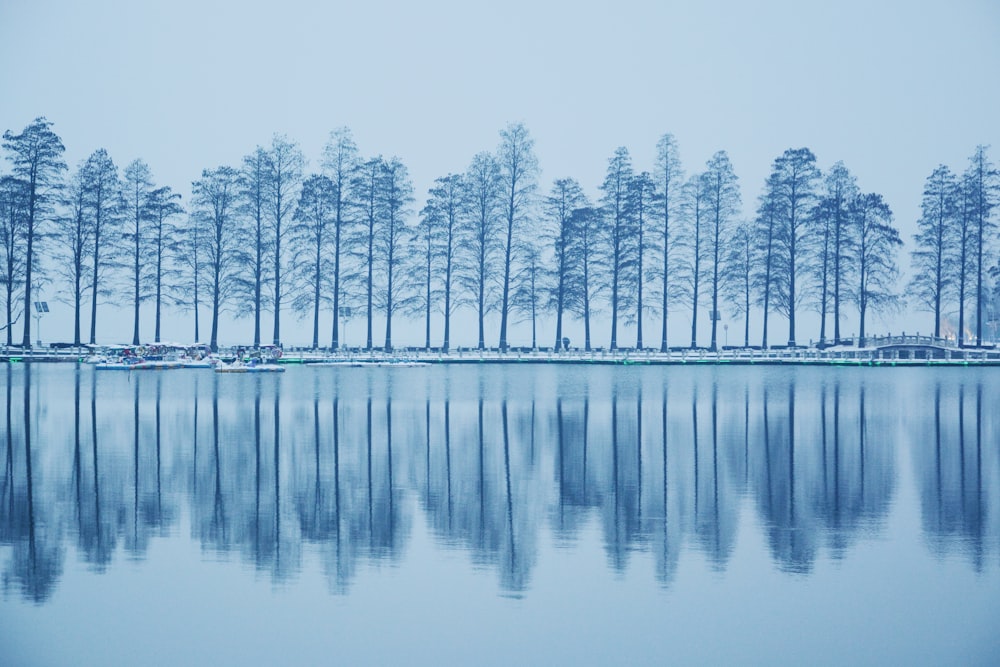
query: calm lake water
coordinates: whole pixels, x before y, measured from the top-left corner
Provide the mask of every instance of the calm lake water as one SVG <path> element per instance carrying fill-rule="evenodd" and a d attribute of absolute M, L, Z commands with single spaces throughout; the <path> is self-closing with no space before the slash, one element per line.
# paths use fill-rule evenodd
<path fill-rule="evenodd" d="M 1000 372 L 990 368 L 562 367 L 534 365 L 379 368 L 294 367 L 276 375 L 220 375 L 205 371 L 97 372 L 87 366 L 14 364 L 0 367 L 2 483 L 0 487 L 0 665 L 492 664 L 996 664 L 1000 655 Z"/>

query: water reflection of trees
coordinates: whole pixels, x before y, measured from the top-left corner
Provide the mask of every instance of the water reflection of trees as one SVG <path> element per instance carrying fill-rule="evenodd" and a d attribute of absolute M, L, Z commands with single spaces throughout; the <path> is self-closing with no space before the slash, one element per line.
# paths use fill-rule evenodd
<path fill-rule="evenodd" d="M 280 377 L 177 376 L 138 373 L 107 379 L 85 368 L 63 374 L 74 382 L 67 406 L 38 400 L 43 372 L 26 365 L 7 368 L 0 501 L 0 546 L 9 547 L 2 585 L 40 603 L 52 594 L 63 567 L 65 539 L 75 539 L 79 556 L 97 572 L 107 569 L 117 555 L 143 560 L 154 538 L 187 529 L 206 552 L 239 557 L 278 583 L 296 575 L 306 558 L 318 559 L 332 592 L 345 593 L 360 567 L 400 561 L 411 533 L 416 507 L 439 545 L 467 553 L 474 567 L 496 571 L 502 591 L 518 596 L 529 588 L 540 534 L 547 527 L 558 545 L 569 546 L 589 531 L 598 531 L 610 569 L 623 572 L 638 551 L 653 559 L 657 581 L 670 586 L 685 550 L 697 552 L 715 570 L 725 570 L 735 550 L 741 512 L 753 506 L 774 562 L 783 571 L 807 574 L 821 554 L 843 559 L 855 541 L 880 529 L 895 493 L 899 422 L 904 399 L 929 406 L 910 421 L 925 536 L 936 554 L 960 549 L 979 567 L 998 537 L 989 520 L 997 502 L 996 423 L 985 403 L 983 383 L 931 382 L 919 385 L 908 399 L 894 395 L 888 381 L 818 372 L 785 374 L 777 381 L 767 372 L 708 370 L 683 373 L 648 369 L 593 379 L 566 391 L 543 385 L 527 389 L 482 381 L 473 392 L 467 377 L 394 386 L 376 373 L 305 371 Z"/>
<path fill-rule="evenodd" d="M 969 386 L 947 378 L 934 384 L 932 404 L 915 414 L 911 424 L 914 436 L 912 450 L 919 488 L 922 522 L 926 538 L 933 552 L 941 556 L 956 552 L 968 557 L 978 572 L 982 568 L 987 551 L 1000 543 L 1000 527 L 995 517 L 999 508 L 997 479 L 1000 469 L 997 463 L 997 412 L 989 407 L 982 382 Z"/>

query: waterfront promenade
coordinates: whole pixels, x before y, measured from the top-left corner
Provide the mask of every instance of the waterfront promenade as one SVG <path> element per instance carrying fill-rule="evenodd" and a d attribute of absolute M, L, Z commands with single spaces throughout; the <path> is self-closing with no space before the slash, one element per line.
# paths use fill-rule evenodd
<path fill-rule="evenodd" d="M 672 348 L 665 352 L 652 349 L 621 348 L 617 350 L 596 349 L 588 352 L 578 348 L 556 351 L 550 348 L 535 349 L 516 347 L 503 352 L 496 349 L 455 348 L 446 352 L 438 349 L 402 348 L 386 351 L 381 349 L 345 348 L 335 351 L 287 347 L 278 361 L 285 364 L 359 364 L 404 362 L 443 363 L 557 363 L 631 365 L 731 364 L 742 365 L 835 365 L 902 366 L 1000 365 L 1000 350 L 993 346 L 958 346 L 954 340 L 915 335 L 870 336 L 860 348 L 855 340 L 843 341 L 838 345 L 822 347 L 816 346 L 758 348 L 728 347 L 715 351 L 704 348 Z M 0 362 L 16 363 L 33 362 L 85 362 L 92 353 L 106 348 L 88 346 L 52 348 L 43 345 L 29 349 L 0 348 Z M 220 348 L 218 356 L 224 359 L 235 356 L 236 346 Z"/>

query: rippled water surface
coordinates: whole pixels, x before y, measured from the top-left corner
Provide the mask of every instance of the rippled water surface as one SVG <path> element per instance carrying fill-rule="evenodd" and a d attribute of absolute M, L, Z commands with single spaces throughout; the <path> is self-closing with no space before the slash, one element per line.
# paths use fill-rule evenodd
<path fill-rule="evenodd" d="M 995 369 L 953 368 L 609 367 L 527 365 L 390 368 L 293 367 L 281 375 L 219 375 L 206 371 L 98 372 L 87 366 L 16 364 L 0 367 L 0 469 L 0 665 L 256 664 L 994 664 L 1000 654 L 1000 373 Z"/>

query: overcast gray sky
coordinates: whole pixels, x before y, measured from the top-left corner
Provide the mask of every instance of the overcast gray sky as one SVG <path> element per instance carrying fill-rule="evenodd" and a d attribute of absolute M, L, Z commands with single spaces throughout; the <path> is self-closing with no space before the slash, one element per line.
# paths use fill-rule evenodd
<path fill-rule="evenodd" d="M 496 148 L 499 130 L 509 121 L 524 121 L 535 140 L 543 193 L 555 178 L 574 176 L 594 196 L 614 148 L 626 145 L 637 169 L 651 169 L 655 142 L 666 131 L 675 134 L 686 170 L 700 170 L 715 150 L 727 150 L 740 180 L 745 214 L 750 215 L 772 160 L 788 147 L 808 146 L 824 169 L 842 159 L 865 190 L 884 194 L 908 245 L 899 260 L 906 268 L 924 180 L 939 162 L 961 172 L 977 144 L 992 144 L 994 162 L 1000 149 L 1000 4 L 994 0 L 808 2 L 788 0 L 753 2 L 472 2 L 455 0 L 338 2 L 173 1 L 153 2 L 2 0 L 0 7 L 0 129 L 20 130 L 39 114 L 54 122 L 72 168 L 96 148 L 105 147 L 121 168 L 137 156 L 149 164 L 157 181 L 186 195 L 203 168 L 232 164 L 279 132 L 299 142 L 315 170 L 329 131 L 349 125 L 363 154 L 399 155 L 413 176 L 418 211 L 433 178 L 465 169 L 475 152 Z M 41 326 L 45 340 L 70 340 L 71 308 L 59 303 Z M 130 338 L 131 318 L 125 310 L 98 329 L 105 342 Z M 284 317 L 287 343 L 307 343 L 309 327 Z M 932 330 L 930 315 L 912 312 L 899 319 L 900 328 Z M 222 341 L 249 339 L 250 323 L 224 323 Z M 166 337 L 191 339 L 191 326 L 187 316 L 173 318 Z M 671 330 L 677 344 L 684 342 L 686 312 L 678 311 Z M 401 344 L 421 342 L 420 328 L 393 337 Z M 806 317 L 798 339 L 815 338 L 817 326 Z M 522 327 L 509 337 L 514 344 L 530 340 Z M 152 337 L 152 314 L 143 321 L 143 338 Z M 361 323 L 348 328 L 349 342 L 357 342 Z M 870 325 L 876 332 L 891 326 L 877 321 Z M 857 330 L 853 314 L 844 330 Z"/>

